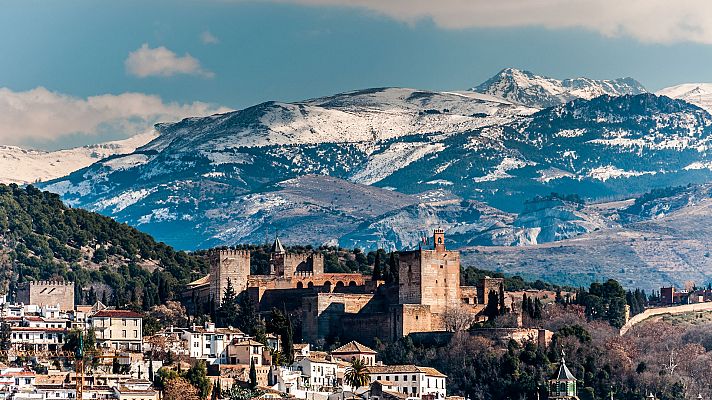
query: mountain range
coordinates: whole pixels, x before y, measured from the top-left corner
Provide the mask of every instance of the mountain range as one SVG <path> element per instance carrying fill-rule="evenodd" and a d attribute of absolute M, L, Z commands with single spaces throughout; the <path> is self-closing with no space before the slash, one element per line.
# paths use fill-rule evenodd
<path fill-rule="evenodd" d="M 123 140 L 109 142 L 56 151 L 44 151 L 29 149 L 25 149 L 15 146 L 6 146 L 0 145 L 0 184 L 25 184 L 46 181 L 65 176 L 77 170 L 87 167 L 96 162 L 109 156 L 119 154 L 127 154 L 155 139 L 157 135 L 153 129 L 148 132 L 139 134 Z"/>
<path fill-rule="evenodd" d="M 440 92 L 401 88 L 366 89 L 292 103 L 266 102 L 242 110 L 155 125 L 155 139 L 127 154 L 113 154 L 64 177 L 41 183 L 40 187 L 60 194 L 68 204 L 105 214 L 136 227 L 180 249 L 192 249 L 246 242 L 262 242 L 278 234 L 286 243 L 396 249 L 417 247 L 423 236 L 436 227 L 445 227 L 451 247 L 534 248 L 625 229 L 633 222 L 618 210 L 592 206 L 616 200 L 632 199 L 657 188 L 706 183 L 712 178 L 712 157 L 709 152 L 712 120 L 703 97 L 690 94 L 699 84 L 688 90 L 671 88 L 652 94 L 632 78 L 601 80 L 582 78 L 558 80 L 508 68 L 471 90 Z M 640 212 L 640 220 L 651 219 Z"/>

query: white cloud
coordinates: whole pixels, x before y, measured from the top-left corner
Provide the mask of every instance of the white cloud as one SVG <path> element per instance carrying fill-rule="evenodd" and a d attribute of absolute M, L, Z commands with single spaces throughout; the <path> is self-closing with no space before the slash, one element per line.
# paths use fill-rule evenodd
<path fill-rule="evenodd" d="M 119 133 L 127 136 L 144 131 L 156 122 L 177 120 L 189 116 L 199 116 L 228 111 L 226 108 L 199 102 L 184 104 L 165 102 L 159 97 L 140 93 L 107 94 L 83 98 L 79 98 L 60 93 L 50 91 L 42 86 L 28 91 L 16 92 L 6 88 L 0 88 L 0 144 L 21 145 L 28 143 L 56 142 L 65 137 L 77 135 L 91 136 L 109 133 Z"/>
<path fill-rule="evenodd" d="M 364 8 L 410 24 L 428 18 L 440 27 L 452 29 L 472 28 L 543 27 L 551 29 L 570 28 L 581 28 L 597 32 L 608 37 L 628 36 L 643 42 L 656 43 L 694 42 L 712 45 L 712 2 L 707 0 L 502 0 L 350 0 L 272 0 L 278 2 L 317 6 L 340 6 Z"/>
<path fill-rule="evenodd" d="M 201 41 L 205 44 L 215 44 L 219 43 L 219 39 L 210 32 L 209 31 L 205 31 L 201 33 L 200 37 Z"/>
<path fill-rule="evenodd" d="M 155 48 L 150 48 L 145 42 L 140 48 L 130 53 L 125 61 L 125 67 L 127 72 L 138 77 L 143 78 L 151 76 L 170 76 L 181 74 L 199 75 L 208 78 L 214 77 L 214 73 L 203 68 L 198 60 L 187 53 L 183 56 L 179 56 L 172 51 L 162 46 Z"/>

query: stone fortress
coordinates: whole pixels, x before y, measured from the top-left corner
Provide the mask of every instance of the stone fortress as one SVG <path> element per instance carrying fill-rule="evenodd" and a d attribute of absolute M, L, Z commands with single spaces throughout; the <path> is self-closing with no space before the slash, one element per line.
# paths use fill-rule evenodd
<path fill-rule="evenodd" d="M 70 311 L 74 310 L 75 304 L 75 287 L 73 282 L 51 281 L 31 281 L 21 283 L 18 288 L 16 302 L 24 304 L 32 304 L 40 306 L 54 306 L 59 305 L 60 310 L 65 311 Z"/>
<path fill-rule="evenodd" d="M 289 254 L 277 238 L 272 246 L 270 258 L 270 274 L 253 276 L 250 272 L 250 252 L 245 250 L 217 250 L 210 253 L 210 274 L 189 284 L 185 296 L 196 304 L 208 301 L 218 306 L 229 279 L 236 292 L 250 295 L 260 312 L 267 313 L 274 307 L 285 309 L 293 315 L 301 315 L 301 331 L 303 340 L 314 343 L 324 339 L 355 340 L 365 343 L 373 343 L 375 338 L 391 340 L 417 332 L 444 331 L 443 314 L 451 307 L 462 307 L 474 314 L 480 313 L 486 306 L 489 292 L 502 290 L 503 279 L 497 278 L 484 278 L 475 286 L 460 286 L 460 252 L 446 249 L 444 230 L 435 229 L 432 248 L 400 252 L 397 284 L 386 284 L 359 273 L 325 273 L 323 256 L 319 253 Z"/>

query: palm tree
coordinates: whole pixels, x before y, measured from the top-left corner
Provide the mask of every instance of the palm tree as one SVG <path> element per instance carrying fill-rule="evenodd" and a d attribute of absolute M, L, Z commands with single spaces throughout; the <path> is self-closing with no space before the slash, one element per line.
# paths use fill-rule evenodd
<path fill-rule="evenodd" d="M 346 369 L 344 377 L 345 383 L 354 388 L 353 392 L 356 393 L 360 387 L 367 386 L 370 381 L 370 377 L 367 370 L 366 364 L 360 359 L 354 359 L 351 363 L 351 365 Z"/>

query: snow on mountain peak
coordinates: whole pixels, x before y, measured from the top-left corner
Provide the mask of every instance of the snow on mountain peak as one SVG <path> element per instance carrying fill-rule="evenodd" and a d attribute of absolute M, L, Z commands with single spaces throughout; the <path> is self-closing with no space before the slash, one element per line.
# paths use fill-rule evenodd
<path fill-rule="evenodd" d="M 45 181 L 65 176 L 73 172 L 86 167 L 100 160 L 113 155 L 130 153 L 159 136 L 155 129 L 126 139 L 62 150 L 52 151 L 45 151 L 26 149 L 14 146 L 0 146 L 0 183 L 8 183 L 24 184 Z"/>
<path fill-rule="evenodd" d="M 561 80 L 544 76 L 536 75 L 528 71 L 511 68 L 505 68 L 494 76 L 478 86 L 469 90 L 499 97 L 515 103 L 522 104 L 530 107 L 545 108 L 564 103 L 577 98 L 590 99 L 606 94 L 613 96 L 628 94 L 638 94 L 646 92 L 645 88 L 638 82 L 631 78 L 622 78 L 611 80 L 596 80 L 583 77 Z"/>
<path fill-rule="evenodd" d="M 665 88 L 656 92 L 657 95 L 670 97 L 670 98 L 683 100 L 687 102 L 699 106 L 712 114 L 712 83 L 686 83 Z"/>

